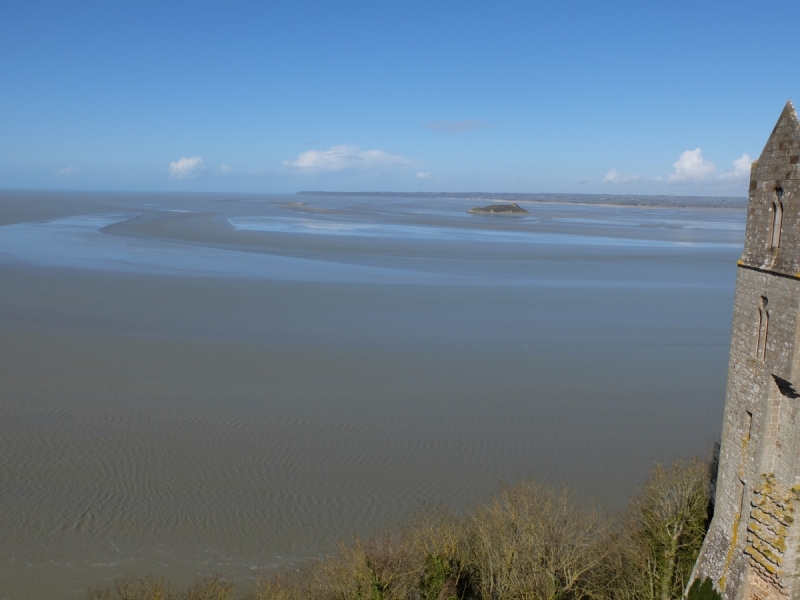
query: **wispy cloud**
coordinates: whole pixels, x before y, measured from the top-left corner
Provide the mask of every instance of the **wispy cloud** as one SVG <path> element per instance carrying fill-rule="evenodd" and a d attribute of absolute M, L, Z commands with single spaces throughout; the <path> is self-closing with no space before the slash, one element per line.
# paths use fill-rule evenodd
<path fill-rule="evenodd" d="M 220 165 L 219 169 L 219 173 L 223 175 L 225 175 L 233 173 L 234 169 L 228 165 L 224 163 Z"/>
<path fill-rule="evenodd" d="M 640 181 L 644 178 L 640 175 L 630 175 L 621 173 L 613 168 L 604 176 L 603 183 L 618 184 L 626 184 Z"/>
<path fill-rule="evenodd" d="M 457 134 L 472 130 L 478 129 L 486 127 L 486 124 L 478 120 L 438 120 L 436 121 L 425 123 L 425 127 L 436 132 L 451 134 Z"/>
<path fill-rule="evenodd" d="M 284 161 L 284 165 L 295 169 L 300 172 L 339 171 L 345 169 L 371 169 L 385 167 L 407 166 L 411 164 L 409 160 L 399 155 L 380 150 L 370 150 L 362 151 L 358 146 L 338 145 L 323 151 L 312 150 L 299 154 L 295 161 Z"/>
<path fill-rule="evenodd" d="M 73 166 L 68 166 L 58 170 L 56 174 L 62 176 L 66 176 L 72 174 L 75 170 Z"/>
<path fill-rule="evenodd" d="M 182 179 L 199 175 L 205 168 L 205 164 L 202 158 L 198 156 L 189 158 L 184 157 L 179 159 L 180 160 L 170 162 L 169 167 L 169 174 L 171 178 Z"/>
<path fill-rule="evenodd" d="M 418 172 L 416 175 L 417 178 L 424 179 L 428 179 L 432 177 L 432 173 L 430 172 Z"/>

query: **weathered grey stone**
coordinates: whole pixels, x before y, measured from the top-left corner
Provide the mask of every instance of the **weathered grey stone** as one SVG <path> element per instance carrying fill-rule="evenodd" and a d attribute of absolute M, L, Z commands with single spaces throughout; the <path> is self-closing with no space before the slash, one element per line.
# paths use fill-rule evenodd
<path fill-rule="evenodd" d="M 783 600 L 800 597 L 800 526 L 794 524 L 796 507 L 800 506 L 800 384 L 800 350 L 800 186 L 797 150 L 800 140 L 800 123 L 792 103 L 788 101 L 758 161 L 752 166 L 744 251 L 738 263 L 729 368 L 714 516 L 691 579 L 710 577 L 724 600 Z"/>

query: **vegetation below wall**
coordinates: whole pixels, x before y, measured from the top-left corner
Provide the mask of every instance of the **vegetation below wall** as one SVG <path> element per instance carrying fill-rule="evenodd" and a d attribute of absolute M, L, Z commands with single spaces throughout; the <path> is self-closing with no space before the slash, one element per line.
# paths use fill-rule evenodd
<path fill-rule="evenodd" d="M 667 467 L 658 464 L 626 512 L 612 519 L 593 509 L 581 506 L 567 490 L 558 491 L 529 480 L 503 489 L 489 502 L 466 515 L 458 515 L 442 508 L 423 511 L 396 532 L 342 546 L 333 555 L 309 562 L 296 569 L 288 569 L 258 583 L 254 590 L 239 590 L 221 578 L 201 579 L 185 590 L 173 591 L 165 580 L 154 577 L 119 581 L 111 587 L 91 590 L 89 600 L 228 600 L 239 597 L 249 600 L 568 600 L 576 599 L 659 600 L 682 597 L 711 516 L 717 461 L 677 461 Z M 706 581 L 701 596 L 714 592 Z"/>

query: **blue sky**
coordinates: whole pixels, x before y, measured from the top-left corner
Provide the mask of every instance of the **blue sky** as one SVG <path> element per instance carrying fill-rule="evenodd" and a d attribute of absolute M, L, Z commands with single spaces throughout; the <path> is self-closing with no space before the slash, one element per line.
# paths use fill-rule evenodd
<path fill-rule="evenodd" d="M 0 188 L 284 192 L 306 189 L 624 193 L 745 195 L 748 160 L 758 156 L 787 98 L 800 99 L 800 41 L 795 25 L 800 19 L 799 2 L 410 2 L 89 2 L 5 2 L 0 4 Z"/>

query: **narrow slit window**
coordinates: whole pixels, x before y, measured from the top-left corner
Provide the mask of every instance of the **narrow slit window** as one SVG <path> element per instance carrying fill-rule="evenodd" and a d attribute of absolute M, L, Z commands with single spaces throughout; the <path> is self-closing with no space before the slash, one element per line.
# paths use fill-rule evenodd
<path fill-rule="evenodd" d="M 748 442 L 750 441 L 752 430 L 752 413 L 749 411 L 745 411 L 745 415 L 744 432 L 745 433 L 744 440 Z"/>
<path fill-rule="evenodd" d="M 740 518 L 745 518 L 749 517 L 749 511 L 747 510 L 745 494 L 746 490 L 746 485 L 745 481 L 739 478 L 738 481 L 739 508 Z"/>
<path fill-rule="evenodd" d="M 754 353 L 756 357 L 759 357 L 760 353 L 761 333 L 762 329 L 763 315 L 763 309 L 759 308 L 758 313 L 757 326 L 755 340 L 755 351 Z"/>
<path fill-rule="evenodd" d="M 772 205 L 773 217 L 772 229 L 771 248 L 778 248 L 780 244 L 782 229 L 783 206 L 782 202 L 783 190 L 780 186 L 775 190 L 776 198 Z"/>
<path fill-rule="evenodd" d="M 756 357 L 763 360 L 765 359 L 770 315 L 768 309 L 767 311 L 768 300 L 765 296 L 761 296 L 760 303 L 758 325 L 758 334 L 756 348 Z"/>

